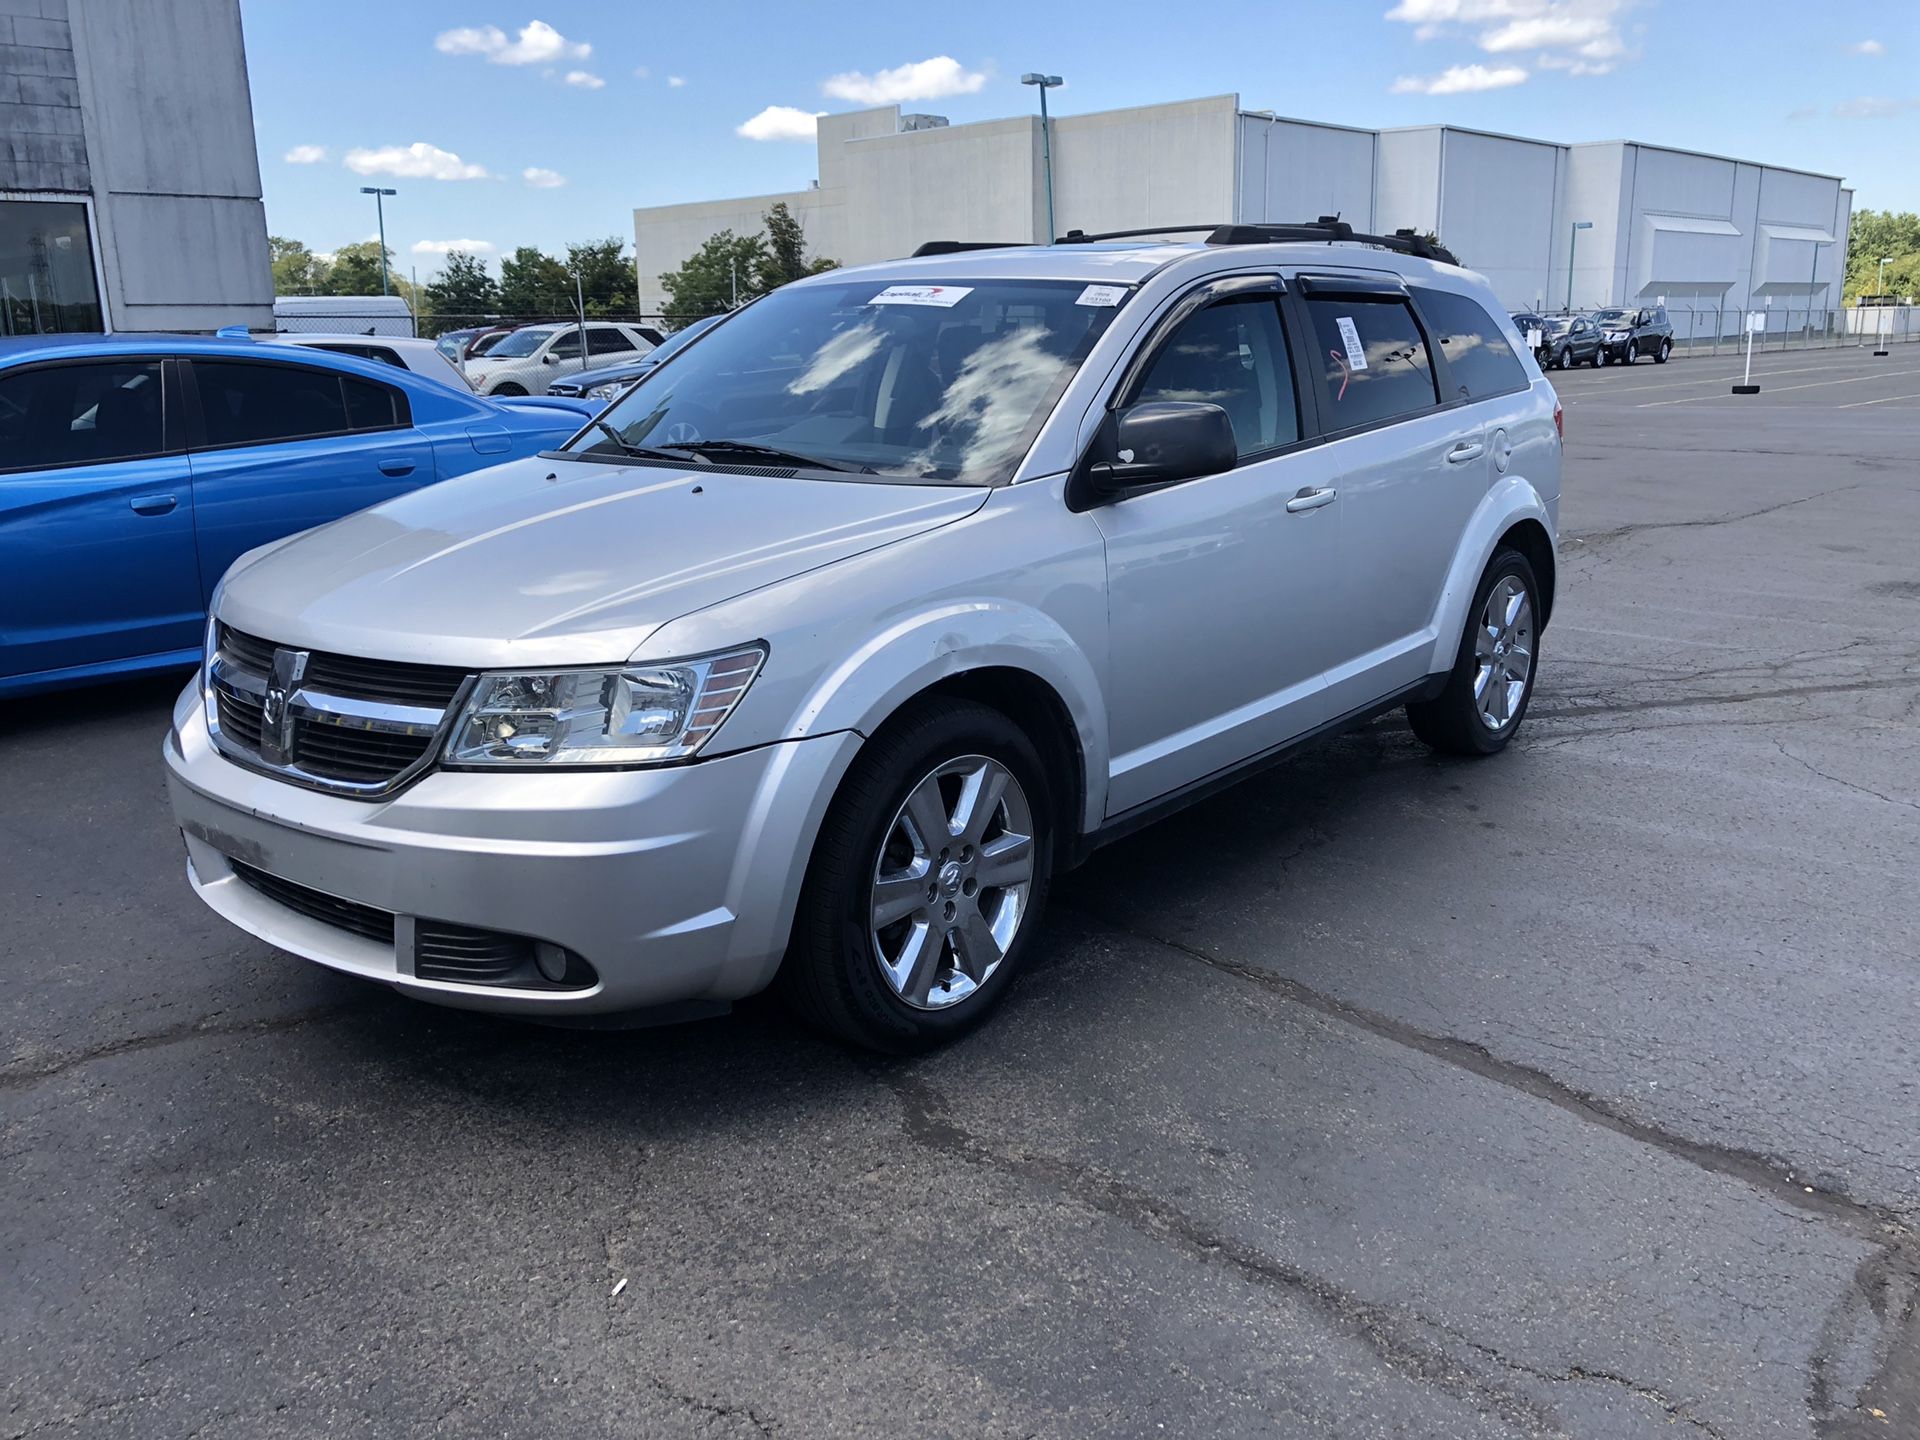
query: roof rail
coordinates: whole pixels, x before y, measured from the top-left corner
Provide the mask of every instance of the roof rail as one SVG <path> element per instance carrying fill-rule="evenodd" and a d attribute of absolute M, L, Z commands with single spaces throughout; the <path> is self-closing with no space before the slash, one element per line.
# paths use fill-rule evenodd
<path fill-rule="evenodd" d="M 1127 239 L 1216 230 L 1222 228 L 1216 223 L 1206 224 L 1158 226 L 1090 233 L 1079 230 L 1070 230 L 1055 242 L 1061 244 L 1095 243 L 1108 240 Z"/>
<path fill-rule="evenodd" d="M 1322 216 L 1312 223 L 1273 224 L 1253 223 L 1218 226 L 1209 236 L 1207 243 L 1215 245 L 1240 245 L 1298 241 L 1331 243 L 1344 242 L 1366 244 L 1447 264 L 1459 264 L 1454 255 L 1443 246 L 1419 234 L 1411 228 L 1400 228 L 1389 237 L 1357 232 L 1336 216 Z"/>
<path fill-rule="evenodd" d="M 1033 242 L 1001 242 L 946 240 L 931 240 L 923 243 L 912 252 L 912 258 L 1002 248 L 1016 248 Z"/>

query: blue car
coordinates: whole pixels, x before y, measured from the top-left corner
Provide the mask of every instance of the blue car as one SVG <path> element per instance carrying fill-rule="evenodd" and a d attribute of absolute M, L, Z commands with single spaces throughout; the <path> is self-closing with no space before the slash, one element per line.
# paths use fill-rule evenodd
<path fill-rule="evenodd" d="M 597 407 L 579 400 L 489 400 L 383 364 L 318 350 L 259 345 L 238 338 L 70 335 L 0 340 L 0 698 L 194 662 L 200 657 L 208 598 L 228 566 L 245 551 L 431 483 L 556 447 L 580 428 Z"/>

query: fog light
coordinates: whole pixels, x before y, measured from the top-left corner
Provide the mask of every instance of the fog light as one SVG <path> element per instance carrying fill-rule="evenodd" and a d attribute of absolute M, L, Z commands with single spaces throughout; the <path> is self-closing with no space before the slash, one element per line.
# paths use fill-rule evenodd
<path fill-rule="evenodd" d="M 568 967 L 568 953 L 561 947 L 550 942 L 540 941 L 534 945 L 536 965 L 541 975 L 549 982 L 555 984 L 564 984 Z"/>

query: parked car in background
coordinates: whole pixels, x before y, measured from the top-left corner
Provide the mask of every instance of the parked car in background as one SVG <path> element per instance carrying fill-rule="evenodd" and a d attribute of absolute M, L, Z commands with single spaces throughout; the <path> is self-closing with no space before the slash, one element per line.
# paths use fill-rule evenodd
<path fill-rule="evenodd" d="M 1602 333 L 1593 321 L 1582 315 L 1557 315 L 1540 318 L 1540 344 L 1536 350 L 1536 359 L 1543 369 L 1564 369 L 1583 363 L 1597 367 L 1601 364 Z"/>
<path fill-rule="evenodd" d="M 1673 347 L 1673 329 L 1665 306 L 1637 307 L 1608 308 L 1595 311 L 1591 317 L 1602 333 L 1601 363 L 1621 362 L 1631 364 L 1643 355 L 1651 355 L 1657 363 L 1666 363 Z"/>
<path fill-rule="evenodd" d="M 414 318 L 404 298 L 396 295 L 382 296 L 276 296 L 273 305 L 276 331 L 338 333 L 407 337 L 416 335 Z"/>
<path fill-rule="evenodd" d="M 0 608 L 0 696 L 18 695 L 130 672 L 192 663 L 201 653 L 207 600 L 230 563 L 242 552 L 427 484 L 552 448 L 575 432 L 596 407 L 552 399 L 499 403 L 389 365 L 314 349 L 211 337 L 58 335 L 0 340 L 0 564 L 7 590 Z"/>
<path fill-rule="evenodd" d="M 724 319 L 726 315 L 715 315 L 696 320 L 669 336 L 651 351 L 632 361 L 586 370 L 550 383 L 547 393 L 551 396 L 582 397 L 602 403 L 610 401 Z"/>
<path fill-rule="evenodd" d="M 449 331 L 437 338 L 435 344 L 445 358 L 454 363 L 463 365 L 466 360 L 485 353 L 502 338 L 511 333 L 513 327 L 504 325 L 491 325 Z"/>
<path fill-rule="evenodd" d="M 476 392 L 485 395 L 542 395 L 554 379 L 586 369 L 588 364 L 638 357 L 654 349 L 654 343 L 633 326 L 618 322 L 589 321 L 582 325 L 574 322 L 532 325 L 516 329 L 493 345 L 484 356 L 469 358 L 464 369 Z M 583 336 L 587 350 L 582 354 Z"/>
<path fill-rule="evenodd" d="M 179 699 L 163 753 L 193 889 L 216 913 L 280 948 L 435 1002 L 558 1020 L 654 1007 L 704 1014 L 773 983 L 814 1023 L 866 1047 L 911 1052 L 951 1039 L 985 1018 L 1033 954 L 1055 869 L 1316 739 L 1403 705 L 1416 735 L 1441 751 L 1488 756 L 1523 724 L 1553 596 L 1563 412 L 1484 281 L 1410 237 L 1359 237 L 1331 222 L 1301 227 L 1222 226 L 1208 244 L 1137 240 L 971 249 L 812 276 L 772 291 L 632 387 L 563 451 L 432 487 L 256 552 L 235 565 L 214 600 L 210 661 Z"/>
<path fill-rule="evenodd" d="M 434 341 L 409 337 L 369 337 L 352 335 L 289 333 L 258 337 L 270 343 L 299 346 L 343 354 L 392 366 L 464 390 L 472 389 L 463 371 L 442 352 Z"/>

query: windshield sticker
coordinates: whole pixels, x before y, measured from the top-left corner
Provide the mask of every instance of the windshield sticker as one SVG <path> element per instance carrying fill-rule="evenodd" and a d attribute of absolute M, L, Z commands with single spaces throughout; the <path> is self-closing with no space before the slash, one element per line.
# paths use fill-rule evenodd
<path fill-rule="evenodd" d="M 1350 316 L 1337 316 L 1336 322 L 1345 349 L 1347 365 L 1353 373 L 1367 370 L 1366 354 L 1354 321 Z"/>
<path fill-rule="evenodd" d="M 951 286 L 912 286 L 897 285 L 888 287 L 867 302 L 874 305 L 914 305 L 950 308 L 971 293 L 973 287 Z"/>
<path fill-rule="evenodd" d="M 1077 298 L 1076 304 L 1083 306 L 1102 307 L 1115 307 L 1122 303 L 1128 293 L 1126 287 L 1113 285 L 1088 284 Z"/>

